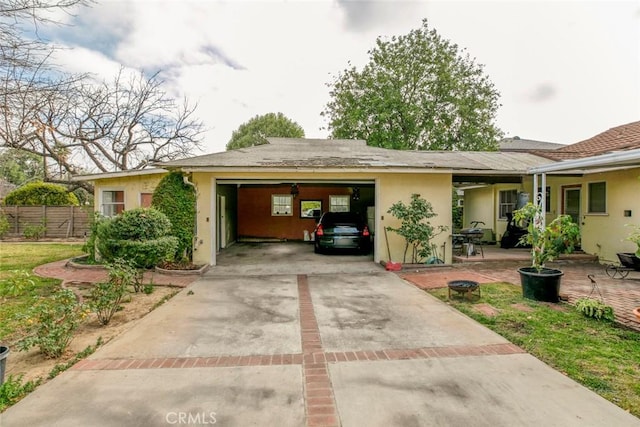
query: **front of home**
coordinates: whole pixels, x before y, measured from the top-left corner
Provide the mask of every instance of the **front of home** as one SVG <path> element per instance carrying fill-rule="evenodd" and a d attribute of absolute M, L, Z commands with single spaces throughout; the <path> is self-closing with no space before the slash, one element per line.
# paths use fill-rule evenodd
<path fill-rule="evenodd" d="M 215 265 L 217 253 L 236 241 L 274 241 L 311 239 L 317 218 L 317 210 L 358 212 L 366 218 L 372 231 L 375 262 L 403 259 L 405 241 L 394 233 L 384 233 L 385 228 L 399 226 L 399 221 L 387 212 L 395 202 L 409 203 L 412 194 L 418 194 L 430 202 L 437 216 L 431 220 L 432 225 L 448 227 L 449 231 L 434 238 L 439 258 L 448 263 L 452 262 L 451 230 L 452 216 L 452 192 L 455 181 L 513 181 L 523 175 L 529 167 L 547 164 L 551 161 L 526 153 L 490 153 L 399 151 L 366 146 L 365 141 L 270 138 L 268 144 L 163 163 L 161 169 L 95 175 L 82 178 L 93 182 L 100 211 L 106 215 L 145 205 L 158 182 L 170 170 L 180 170 L 197 191 L 197 234 L 194 250 L 194 262 Z"/>
<path fill-rule="evenodd" d="M 610 129 L 584 141 L 552 150 L 529 150 L 534 154 L 553 160 L 550 164 L 530 168 L 519 183 L 480 186 L 466 189 L 464 193 L 465 205 L 465 225 L 474 220 L 483 221 L 496 231 L 496 241 L 500 241 L 507 227 L 507 214 L 518 207 L 518 201 L 532 200 L 535 194 L 540 204 L 544 206 L 547 223 L 560 214 L 571 215 L 581 229 L 581 247 L 585 252 L 597 256 L 602 263 L 617 262 L 616 252 L 636 252 L 636 245 L 626 240 L 631 231 L 630 225 L 640 225 L 640 169 L 640 122 L 636 122 Z"/>
<path fill-rule="evenodd" d="M 80 177 L 94 182 L 96 199 L 101 213 L 110 216 L 127 209 L 150 206 L 152 192 L 162 177 L 170 170 L 180 171 L 197 192 L 197 235 L 194 245 L 194 262 L 215 265 L 218 252 L 238 241 L 267 241 L 310 240 L 319 214 L 326 211 L 352 211 L 365 217 L 372 231 L 375 262 L 403 259 L 405 241 L 394 233 L 383 231 L 388 227 L 398 227 L 399 221 L 387 212 L 395 202 L 409 203 L 412 194 L 419 194 L 431 203 L 437 216 L 431 220 L 432 225 L 448 227 L 449 231 L 434 238 L 438 257 L 447 263 L 452 262 L 452 191 L 464 192 L 464 228 L 478 220 L 491 239 L 500 242 L 508 226 L 508 215 L 525 202 L 537 200 L 545 208 L 547 222 L 561 214 L 570 214 L 581 227 L 582 249 L 604 261 L 616 260 L 616 252 L 636 251 L 634 245 L 625 239 L 640 213 L 640 200 L 636 196 L 640 187 L 640 162 L 631 157 L 623 162 L 609 156 L 618 152 L 631 153 L 640 145 L 640 122 L 612 129 L 591 139 L 568 146 L 538 143 L 531 149 L 517 149 L 518 144 L 509 144 L 509 149 L 497 152 L 448 152 L 391 150 L 367 146 L 365 141 L 345 140 L 270 138 L 268 144 L 189 158 L 160 164 L 161 169 L 121 172 Z"/>

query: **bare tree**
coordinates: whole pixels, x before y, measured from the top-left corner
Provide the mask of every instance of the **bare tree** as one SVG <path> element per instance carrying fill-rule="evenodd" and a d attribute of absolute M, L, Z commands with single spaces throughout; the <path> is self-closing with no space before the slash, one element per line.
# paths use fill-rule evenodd
<path fill-rule="evenodd" d="M 0 0 L 0 146 L 19 149 L 42 157 L 46 181 L 68 183 L 70 177 L 79 173 L 117 171 L 143 168 L 154 162 L 171 160 L 192 154 L 200 145 L 203 124 L 195 115 L 195 106 L 185 101 L 178 103 L 164 91 L 158 73 L 148 77 L 141 73 L 133 76 L 122 68 L 111 82 L 97 82 L 88 76 L 72 76 L 56 70 L 49 60 L 52 49 L 40 39 L 24 39 L 19 25 L 30 20 L 36 30 L 39 23 L 48 22 L 47 12 L 54 9 L 65 10 L 77 4 L 83 4 L 85 0 Z"/>
<path fill-rule="evenodd" d="M 88 79 L 56 86 L 55 90 L 25 94 L 15 107 L 20 109 L 17 114 L 10 113 L 0 120 L 4 121 L 0 135 L 8 146 L 43 156 L 54 169 L 48 168 L 48 180 L 54 181 L 83 172 L 109 172 L 144 168 L 154 162 L 166 161 L 190 155 L 199 147 L 204 125 L 194 115 L 195 108 L 185 100 L 179 105 L 162 90 L 162 83 L 157 74 L 147 78 L 142 73 L 129 77 L 122 68 L 112 82 L 96 83 Z"/>

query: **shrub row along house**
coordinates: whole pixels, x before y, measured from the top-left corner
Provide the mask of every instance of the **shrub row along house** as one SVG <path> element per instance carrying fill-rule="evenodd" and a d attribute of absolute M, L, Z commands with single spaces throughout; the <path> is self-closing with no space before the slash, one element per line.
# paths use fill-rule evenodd
<path fill-rule="evenodd" d="M 637 222 L 636 218 L 640 213 L 640 200 L 634 197 L 640 186 L 640 121 L 611 129 L 588 140 L 567 146 L 514 139 L 503 144 L 500 152 L 400 151 L 367 146 L 365 141 L 282 138 L 268 138 L 268 144 L 183 159 L 159 164 L 157 169 L 89 175 L 76 178 L 94 182 L 97 210 L 108 216 L 133 208 L 149 206 L 155 186 L 168 171 L 180 171 L 197 192 L 196 235 L 193 257 L 195 263 L 215 265 L 217 253 L 236 241 L 256 240 L 271 241 L 309 239 L 320 211 L 352 211 L 366 217 L 374 239 L 374 262 L 402 259 L 405 241 L 392 232 L 385 236 L 384 228 L 399 226 L 398 220 L 387 212 L 398 201 L 408 202 L 415 193 L 430 202 L 437 216 L 431 219 L 431 225 L 451 227 L 453 189 L 464 189 L 464 227 L 479 220 L 498 242 L 507 228 L 508 216 L 523 198 L 536 194 L 545 207 L 548 221 L 563 213 L 571 215 L 582 228 L 582 247 L 585 252 L 597 255 L 603 260 L 614 260 L 616 252 L 635 250 L 633 244 L 623 239 L 630 233 L 624 224 Z M 452 237 L 451 232 L 438 235 L 434 241 L 440 258 L 448 263 L 452 261 Z"/>

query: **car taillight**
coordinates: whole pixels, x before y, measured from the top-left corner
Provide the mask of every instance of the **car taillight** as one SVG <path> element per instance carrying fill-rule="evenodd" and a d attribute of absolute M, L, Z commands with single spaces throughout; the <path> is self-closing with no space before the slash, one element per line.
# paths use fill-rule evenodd
<path fill-rule="evenodd" d="M 362 233 L 363 236 L 366 237 L 370 235 L 369 231 L 368 226 L 365 225 Z"/>
<path fill-rule="evenodd" d="M 317 236 L 323 236 L 324 234 L 323 228 L 322 225 L 318 225 L 316 229 L 315 234 Z"/>

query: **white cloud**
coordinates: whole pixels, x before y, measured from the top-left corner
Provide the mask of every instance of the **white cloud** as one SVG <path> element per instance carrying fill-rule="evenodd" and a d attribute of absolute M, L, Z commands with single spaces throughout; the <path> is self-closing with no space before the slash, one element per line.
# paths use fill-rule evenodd
<path fill-rule="evenodd" d="M 566 143 L 576 142 L 616 125 L 636 120 L 640 111 L 640 19 L 634 2 L 417 1 L 408 2 L 276 1 L 131 1 L 126 2 L 103 2 L 89 11 L 80 9 L 72 27 L 54 31 L 62 43 L 82 47 L 58 55 L 74 71 L 89 70 L 107 75 L 117 70 L 119 63 L 151 73 L 162 68 L 168 92 L 180 97 L 185 94 L 199 105 L 199 113 L 209 129 L 205 143 L 207 151 L 222 151 L 235 128 L 255 115 L 279 111 L 301 124 L 309 137 L 324 137 L 320 113 L 329 98 L 326 83 L 350 61 L 357 66 L 366 62 L 368 50 L 374 46 L 376 37 L 403 34 L 419 27 L 424 17 L 443 36 L 463 47 L 482 65 L 502 95 L 498 123 L 509 135 Z"/>

